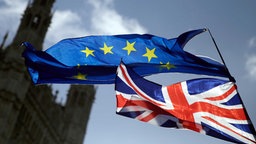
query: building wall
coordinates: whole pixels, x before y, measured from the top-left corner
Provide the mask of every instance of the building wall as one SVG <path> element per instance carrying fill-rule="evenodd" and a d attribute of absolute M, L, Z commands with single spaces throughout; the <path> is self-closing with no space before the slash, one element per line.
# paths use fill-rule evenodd
<path fill-rule="evenodd" d="M 51 21 L 52 15 L 51 9 L 55 0 L 35 0 L 33 1 L 29 2 L 21 20 L 21 23 L 14 38 L 12 43 L 8 46 L 0 49 L 0 133 L 0 144 L 82 144 L 85 135 L 91 109 L 95 94 L 95 89 L 93 86 L 85 85 L 71 85 L 67 98 L 67 104 L 63 106 L 55 102 L 56 95 L 52 94 L 52 89 L 50 85 L 42 85 L 36 86 L 32 84 L 25 67 L 23 58 L 21 57 L 22 47 L 19 47 L 21 41 L 29 41 L 40 50 L 42 47 L 46 33 Z"/>

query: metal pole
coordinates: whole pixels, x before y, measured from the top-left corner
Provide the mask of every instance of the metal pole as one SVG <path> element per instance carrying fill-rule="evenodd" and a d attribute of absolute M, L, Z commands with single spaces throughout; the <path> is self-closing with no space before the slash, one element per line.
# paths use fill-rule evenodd
<path fill-rule="evenodd" d="M 232 77 L 227 67 L 223 57 L 217 45 L 215 40 L 212 35 L 209 29 L 207 27 L 207 30 L 209 33 L 213 42 L 218 53 L 222 61 L 222 63 L 223 63 L 225 68 L 229 75 L 229 79 L 231 82 L 235 82 L 237 81 L 233 78 L 235 77 Z"/>

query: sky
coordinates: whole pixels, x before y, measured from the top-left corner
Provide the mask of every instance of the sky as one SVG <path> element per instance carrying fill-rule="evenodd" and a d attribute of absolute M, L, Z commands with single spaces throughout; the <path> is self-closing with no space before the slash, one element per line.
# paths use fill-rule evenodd
<path fill-rule="evenodd" d="M 235 79 L 240 94 L 249 115 L 254 125 L 256 126 L 256 95 L 255 97 L 256 76 L 256 0 L 250 0 L 243 1 L 239 0 L 217 0 L 213 1 L 197 0 L 129 0 L 78 0 L 74 1 L 66 0 L 56 0 L 53 19 L 44 43 L 44 49 L 65 38 L 92 35 L 113 34 L 148 33 L 167 38 L 173 38 L 186 31 L 201 28 L 209 28 L 212 34 L 215 39 L 230 72 Z M 126 144 L 139 144 L 144 143 L 149 144 L 162 143 L 189 144 L 187 143 L 208 144 L 230 144 L 228 142 L 187 130 L 183 130 L 162 128 L 124 117 L 115 114 L 116 108 L 114 85 L 97 85 L 97 91 L 85 138 L 84 143 L 89 144 L 115 144 L 119 143 Z M 0 0 L 0 42 L 6 31 L 10 32 L 7 44 L 11 42 L 19 24 L 23 12 L 27 4 L 28 0 Z M 213 43 L 208 33 L 206 32 L 194 38 L 186 45 L 185 50 L 195 54 L 210 56 L 220 61 L 220 59 Z M 163 85 L 169 85 L 175 82 L 190 79 L 197 76 L 186 74 L 158 74 L 147 78 Z M 69 85 L 59 85 L 54 88 L 60 90 L 58 101 L 63 104 L 65 99 L 64 96 Z"/>

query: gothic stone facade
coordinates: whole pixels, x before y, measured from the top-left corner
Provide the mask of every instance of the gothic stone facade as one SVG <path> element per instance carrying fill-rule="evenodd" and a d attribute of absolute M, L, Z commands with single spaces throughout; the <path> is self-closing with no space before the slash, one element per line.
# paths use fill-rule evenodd
<path fill-rule="evenodd" d="M 86 130 L 87 124 L 95 94 L 95 88 L 91 85 L 71 85 L 67 97 L 67 101 L 64 106 L 55 102 L 56 94 L 52 94 L 52 90 L 51 85 L 42 85 L 36 86 L 32 84 L 25 67 L 23 58 L 20 56 L 24 48 L 19 46 L 23 41 L 30 41 L 37 49 L 41 50 L 46 33 L 51 22 L 52 14 L 51 10 L 55 0 L 34 0 L 33 2 L 29 1 L 26 9 L 22 17 L 20 25 L 12 43 L 4 49 L 4 43 L 1 44 L 0 53 L 0 144 L 82 144 Z"/>

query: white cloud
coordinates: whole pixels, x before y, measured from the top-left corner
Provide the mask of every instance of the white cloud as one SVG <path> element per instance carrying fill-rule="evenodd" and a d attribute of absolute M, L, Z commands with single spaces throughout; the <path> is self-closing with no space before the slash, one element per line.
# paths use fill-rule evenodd
<path fill-rule="evenodd" d="M 77 37 L 84 36 L 92 34 L 114 34 L 137 33 L 145 33 L 146 29 L 142 26 L 140 24 L 136 19 L 130 18 L 123 16 L 117 12 L 114 8 L 114 0 L 87 0 L 92 7 L 92 14 L 89 20 L 87 17 L 86 21 L 83 20 L 83 16 L 77 12 L 69 10 L 56 10 L 53 17 L 52 22 L 47 34 L 46 39 L 44 46 L 48 47 L 61 40 L 62 39 L 72 37 Z M 12 38 L 16 32 L 18 25 L 19 25 L 22 14 L 25 9 L 28 2 L 27 0 L 17 0 L 13 1 L 7 0 L 2 0 L 3 5 L 0 8 L 0 13 L 1 17 L 0 21 L 1 25 L 0 26 L 0 30 L 2 31 L 1 36 L 4 36 L 5 31 L 9 31 L 9 41 L 11 40 L 10 37 Z"/>
<path fill-rule="evenodd" d="M 84 36 L 88 34 L 83 26 L 81 19 L 83 19 L 78 14 L 72 11 L 68 10 L 61 10 L 63 11 L 58 10 L 54 13 L 53 17 L 52 22 L 47 34 L 46 38 L 46 42 L 45 47 L 48 47 L 61 40 L 61 39 L 73 37 Z"/>
<path fill-rule="evenodd" d="M 252 78 L 254 80 L 256 80 L 256 54 L 253 55 L 249 56 L 248 57 L 246 63 L 246 69 L 251 79 Z"/>
<path fill-rule="evenodd" d="M 114 6 L 114 1 L 112 0 L 89 0 L 89 2 L 93 7 L 91 29 L 92 27 L 92 32 L 98 34 L 116 34 L 135 33 L 145 33 L 146 29 L 142 26 L 140 25 L 138 21 L 132 18 L 128 18 L 121 15 L 114 9 L 113 4 Z"/>
<path fill-rule="evenodd" d="M 248 44 L 250 48 L 256 48 L 256 36 L 255 36 L 250 39 Z"/>
<path fill-rule="evenodd" d="M 255 51 L 256 45 L 256 36 L 252 37 L 251 39 L 249 39 L 248 43 L 248 47 L 250 48 L 246 55 L 246 59 L 245 68 L 248 74 L 247 76 L 252 80 L 256 80 L 256 55 Z"/>
<path fill-rule="evenodd" d="M 12 37 L 13 37 L 16 32 L 18 26 L 20 22 L 20 19 L 22 15 L 22 13 L 25 9 L 27 4 L 27 0 L 17 0 L 13 1 L 7 0 L 0 0 L 0 3 L 1 1 L 2 5 L 0 5 L 0 17 L 1 15 L 0 21 L 1 25 L 0 26 L 1 33 L 0 34 L 1 38 L 8 30 L 9 34 L 9 37 Z M 9 42 L 12 40 L 9 38 L 8 41 Z"/>
<path fill-rule="evenodd" d="M 9 14 L 13 14 L 11 15 L 16 14 L 14 15 L 20 14 L 20 12 L 24 10 L 26 5 L 27 5 L 27 0 L 17 0 L 13 1 L 7 0 L 0 0 L 3 1 L 4 4 L 5 5 L 1 6 L 1 12 L 7 13 Z"/>
<path fill-rule="evenodd" d="M 140 25 L 138 21 L 132 18 L 128 18 L 121 15 L 113 8 L 114 2 L 113 0 L 87 0 L 92 6 L 92 12 L 91 19 L 84 21 L 83 16 L 73 11 L 69 10 L 57 10 L 54 14 L 51 26 L 48 33 L 46 38 L 46 42 L 45 46 L 48 47 L 53 44 L 65 38 L 75 37 L 79 37 L 94 34 L 113 34 L 136 33 L 145 33 L 146 29 Z M 85 29 L 89 27 L 91 29 Z"/>

